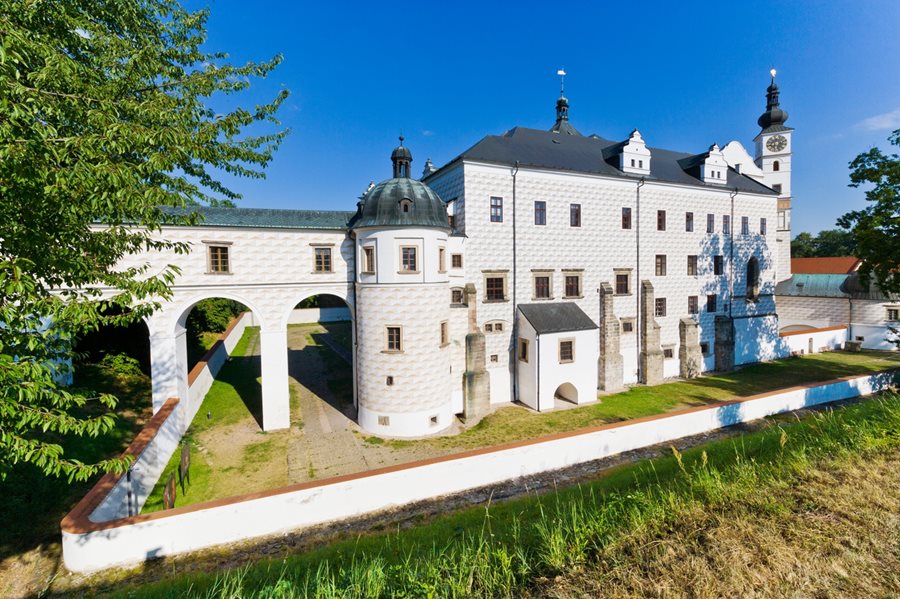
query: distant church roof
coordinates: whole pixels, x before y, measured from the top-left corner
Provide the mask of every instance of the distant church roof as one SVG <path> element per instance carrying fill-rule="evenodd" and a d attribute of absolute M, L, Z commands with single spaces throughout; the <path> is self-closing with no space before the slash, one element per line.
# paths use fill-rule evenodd
<path fill-rule="evenodd" d="M 412 154 L 403 144 L 404 137 L 400 136 L 400 144 L 392 153 L 393 177 L 374 186 L 365 193 L 358 205 L 358 212 L 350 224 L 351 228 L 393 226 L 411 227 L 435 227 L 449 230 L 449 224 L 445 205 L 436 192 L 425 184 L 410 177 Z"/>

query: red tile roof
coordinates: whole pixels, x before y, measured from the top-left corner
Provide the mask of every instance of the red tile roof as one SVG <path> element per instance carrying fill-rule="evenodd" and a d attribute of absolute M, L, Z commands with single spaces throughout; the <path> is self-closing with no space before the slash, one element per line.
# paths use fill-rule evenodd
<path fill-rule="evenodd" d="M 848 256 L 846 257 L 823 257 L 801 258 L 792 258 L 791 263 L 792 272 L 798 274 L 848 274 L 857 270 L 860 261 L 857 257 Z"/>

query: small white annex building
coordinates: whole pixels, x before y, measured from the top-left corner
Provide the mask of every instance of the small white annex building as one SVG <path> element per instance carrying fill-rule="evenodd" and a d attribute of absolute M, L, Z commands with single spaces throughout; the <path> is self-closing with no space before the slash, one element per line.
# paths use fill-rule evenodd
<path fill-rule="evenodd" d="M 299 302 L 324 293 L 343 300 L 352 320 L 353 390 L 358 424 L 373 434 L 401 437 L 427 435 L 446 429 L 456 417 L 475 421 L 495 406 L 517 402 L 543 411 L 560 398 L 580 404 L 596 400 L 598 390 L 612 391 L 633 383 L 655 384 L 667 377 L 691 376 L 784 355 L 775 302 L 775 282 L 789 278 L 791 129 L 786 126 L 773 76 L 752 159 L 737 141 L 690 154 L 653 147 L 636 128 L 618 141 L 581 133 L 569 122 L 569 101 L 561 96 L 556 103 L 556 121 L 549 130 L 516 127 L 500 135 L 488 135 L 438 169 L 428 160 L 419 181 L 411 175 L 412 154 L 402 141 L 392 154 L 392 176 L 364 192 L 354 212 L 201 208 L 197 227 L 165 227 L 160 236 L 190 245 L 190 253 L 160 252 L 131 256 L 123 266 L 173 264 L 181 269 L 171 297 L 149 321 L 154 408 L 158 409 L 169 396 L 188 398 L 185 323 L 190 308 L 207 297 L 225 297 L 247 305 L 260 327 L 263 427 L 267 430 L 289 426 L 287 327 Z M 185 403 L 185 425 L 199 406 Z M 518 359 L 524 344 L 528 360 Z"/>

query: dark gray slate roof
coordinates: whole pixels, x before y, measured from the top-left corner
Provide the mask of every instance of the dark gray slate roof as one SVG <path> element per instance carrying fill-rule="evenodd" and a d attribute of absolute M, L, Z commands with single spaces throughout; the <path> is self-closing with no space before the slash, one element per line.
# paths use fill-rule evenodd
<path fill-rule="evenodd" d="M 459 160 L 467 160 L 508 165 L 514 165 L 517 160 L 521 166 L 589 173 L 635 180 L 640 179 L 640 175 L 626 174 L 616 166 L 616 157 L 623 143 L 604 139 L 597 136 L 563 135 L 555 132 L 517 127 L 499 136 L 487 136 L 449 163 L 425 179 L 426 181 Z M 688 172 L 681 162 L 694 166 L 701 155 L 694 155 L 651 147 L 651 173 L 647 179 L 715 189 L 737 189 L 742 192 L 777 195 L 774 191 L 749 177 L 729 168 L 726 185 L 706 184 L 699 177 L 699 172 Z"/>
<path fill-rule="evenodd" d="M 780 282 L 776 286 L 776 296 L 850 298 L 861 300 L 890 301 L 898 299 L 884 293 L 873 283 L 863 285 L 857 272 L 849 274 L 793 274 L 791 278 Z"/>
<path fill-rule="evenodd" d="M 367 192 L 360 202 L 360 212 L 351 224 L 352 228 L 387 226 L 414 226 L 435 227 L 449 230 L 449 223 L 445 206 L 436 192 L 422 182 L 406 177 L 400 177 L 383 181 Z M 401 202 L 404 198 L 413 201 L 408 212 L 402 212 Z"/>
<path fill-rule="evenodd" d="M 319 211 L 278 209 L 206 207 L 198 206 L 189 208 L 163 208 L 166 213 L 180 216 L 195 212 L 202 216 L 199 225 L 208 226 L 262 228 L 316 229 L 323 230 L 347 230 L 350 219 L 354 216 L 356 212 L 338 211 Z"/>
<path fill-rule="evenodd" d="M 538 335 L 543 334 L 598 329 L 598 327 L 591 319 L 577 304 L 568 302 L 521 304 L 517 308 L 534 328 Z"/>

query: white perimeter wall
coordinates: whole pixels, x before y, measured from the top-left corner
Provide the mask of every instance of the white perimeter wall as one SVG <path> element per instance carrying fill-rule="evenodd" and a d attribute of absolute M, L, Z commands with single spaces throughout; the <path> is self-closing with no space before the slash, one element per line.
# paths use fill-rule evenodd
<path fill-rule="evenodd" d="M 141 516 L 96 531 L 80 532 L 63 531 L 63 556 L 66 567 L 77 572 L 96 570 L 115 565 L 137 563 L 150 558 L 181 553 L 351 517 L 565 467 L 782 412 L 877 392 L 896 382 L 897 372 L 887 372 L 835 381 L 814 387 L 798 387 L 728 403 L 688 410 L 665 417 L 652 417 L 600 428 L 554 440 L 452 456 L 396 470 L 387 468 L 340 481 L 297 485 L 257 496 L 218 505 L 177 508 L 165 514 Z"/>
<path fill-rule="evenodd" d="M 844 347 L 844 344 L 847 340 L 847 328 L 842 329 L 821 331 L 813 330 L 808 332 L 802 331 L 784 334 L 782 338 L 783 342 L 787 344 L 791 353 L 804 354 L 826 351 L 838 350 Z"/>

